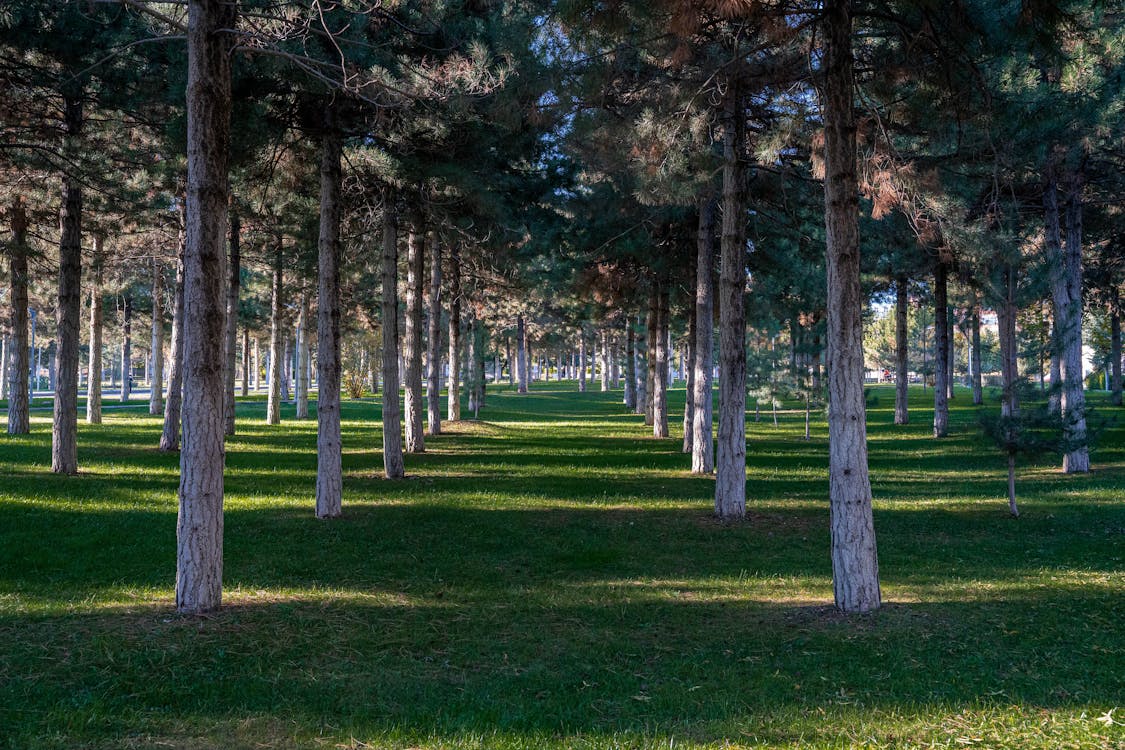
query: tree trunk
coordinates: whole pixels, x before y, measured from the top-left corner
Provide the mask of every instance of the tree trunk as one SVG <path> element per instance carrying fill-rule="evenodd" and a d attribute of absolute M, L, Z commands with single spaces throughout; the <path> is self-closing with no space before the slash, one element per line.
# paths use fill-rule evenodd
<path fill-rule="evenodd" d="M 517 315 L 516 335 L 517 341 L 518 393 L 525 394 L 528 392 L 528 362 L 527 339 L 526 323 L 521 313 Z"/>
<path fill-rule="evenodd" d="M 217 608 L 221 603 L 222 565 L 224 441 L 224 395 L 222 342 L 225 330 L 225 236 L 227 227 L 230 100 L 230 60 L 234 37 L 227 31 L 236 27 L 236 5 L 222 0 L 190 0 L 188 26 L 187 138 L 188 169 L 187 226 L 184 284 L 184 358 L 183 449 L 181 453 L 180 507 L 177 528 L 178 550 L 177 561 L 176 608 L 183 613 L 199 613 Z"/>
<path fill-rule="evenodd" d="M 423 324 L 422 320 L 424 287 L 425 237 L 424 220 L 419 212 L 410 220 L 407 233 L 407 275 L 405 308 L 405 327 L 403 344 L 406 367 L 405 372 L 404 404 L 405 416 L 405 451 L 411 453 L 424 453 L 422 384 Z"/>
<path fill-rule="evenodd" d="M 336 518 L 342 513 L 342 460 L 340 403 L 341 373 L 340 341 L 339 256 L 340 196 L 342 176 L 341 161 L 342 142 L 335 128 L 334 112 L 330 104 L 326 112 L 325 130 L 321 146 L 318 251 L 317 356 L 317 469 L 315 511 L 317 518 Z"/>
<path fill-rule="evenodd" d="M 382 334 L 383 386 L 382 410 L 383 424 L 383 459 L 385 476 L 389 479 L 403 478 L 404 474 L 399 396 L 397 280 L 397 227 L 389 189 L 385 199 L 383 228 L 382 271 Z"/>
<path fill-rule="evenodd" d="M 1123 399 L 1122 366 L 1122 348 L 1121 317 L 1117 299 L 1117 294 L 1115 290 L 1113 302 L 1110 309 L 1111 336 L 1110 359 L 1111 391 L 1111 405 L 1121 406 Z"/>
<path fill-rule="evenodd" d="M 949 342 L 950 334 L 946 310 L 948 297 L 948 264 L 939 260 L 935 267 L 934 276 L 934 305 L 935 317 L 934 368 L 935 372 L 933 434 L 935 438 L 945 437 L 948 433 L 948 376 Z"/>
<path fill-rule="evenodd" d="M 1067 186 L 1065 213 L 1065 242 L 1060 234 L 1056 179 L 1053 168 L 1048 168 L 1044 197 L 1046 224 L 1046 242 L 1049 255 L 1053 259 L 1052 292 L 1062 384 L 1061 408 L 1064 421 L 1064 435 L 1067 445 L 1063 460 L 1063 473 L 1088 472 L 1090 468 L 1086 434 L 1083 372 L 1082 367 L 1082 230 L 1081 177 L 1073 176 Z"/>
<path fill-rule="evenodd" d="M 296 333 L 296 359 L 294 385 L 295 407 L 295 419 L 308 419 L 309 367 L 308 322 L 309 304 L 307 292 L 302 291 L 300 297 Z"/>
<path fill-rule="evenodd" d="M 586 339 L 585 329 L 583 325 L 579 330 L 579 348 L 578 357 L 579 361 L 578 365 L 579 369 L 579 392 L 584 393 L 587 389 L 587 362 Z"/>
<path fill-rule="evenodd" d="M 427 403 L 427 425 L 430 435 L 439 435 L 441 431 L 440 393 L 442 386 L 442 329 L 441 325 L 442 307 L 441 302 L 442 268 L 441 270 L 442 256 L 441 243 L 435 232 L 430 244 L 430 283 L 428 311 L 428 340 L 426 397 Z"/>
<path fill-rule="evenodd" d="M 971 379 L 973 402 L 974 406 L 983 404 L 983 380 L 981 352 L 980 323 L 980 309 L 978 305 L 974 304 L 971 316 L 972 339 L 971 344 L 971 354 L 973 361 Z"/>
<path fill-rule="evenodd" d="M 225 353 L 224 430 L 225 435 L 232 436 L 236 434 L 235 399 L 236 349 L 239 306 L 241 260 L 240 253 L 240 221 L 238 213 L 232 206 L 229 217 L 229 256 L 226 307 Z"/>
<path fill-rule="evenodd" d="M 656 361 L 659 330 L 658 298 L 659 294 L 657 283 L 653 282 L 649 297 L 649 303 L 645 321 L 646 329 L 646 375 L 645 424 L 653 427 L 655 418 L 654 403 L 656 391 L 655 379 L 656 375 Z"/>
<path fill-rule="evenodd" d="M 249 395 L 250 372 L 250 353 L 249 328 L 243 328 L 242 337 L 242 373 L 241 396 L 245 398 Z"/>
<path fill-rule="evenodd" d="M 599 330 L 600 360 L 600 390 L 603 392 L 609 392 L 609 387 L 610 367 L 609 363 L 610 359 L 608 333 L 604 327 Z"/>
<path fill-rule="evenodd" d="M 52 438 L 52 471 L 56 473 L 77 474 L 77 401 L 81 314 L 81 235 L 82 189 L 80 181 L 74 176 L 66 175 L 64 179 L 62 207 L 60 213 L 59 275 L 57 317 L 57 343 L 55 365 L 55 385 Z M 83 124 L 82 99 L 78 96 L 67 95 L 64 100 L 66 150 L 74 150 Z"/>
<path fill-rule="evenodd" d="M 29 355 L 28 286 L 28 258 L 26 236 L 28 223 L 22 197 L 17 196 L 14 200 L 10 214 L 12 240 L 8 250 L 11 291 L 11 303 L 8 333 L 9 339 L 7 369 L 8 389 L 8 417 L 7 430 L 9 434 L 29 434 L 29 411 L 30 404 L 29 379 L 30 364 Z"/>
<path fill-rule="evenodd" d="M 161 415 L 163 411 L 163 379 L 164 375 L 163 354 L 164 325 L 162 299 L 163 293 L 163 268 L 157 259 L 153 258 L 152 264 L 153 272 L 152 295 L 151 352 L 151 378 L 149 408 L 150 415 Z"/>
<path fill-rule="evenodd" d="M 176 451 L 180 448 L 181 414 L 183 387 L 184 343 L 184 243 L 186 239 L 183 232 L 181 232 L 174 293 L 172 334 L 171 338 L 168 386 L 164 412 L 164 422 L 159 447 L 162 452 Z"/>
<path fill-rule="evenodd" d="M 653 400 L 653 435 L 657 438 L 667 438 L 669 434 L 669 424 L 667 402 L 668 376 L 669 370 L 668 323 L 669 311 L 667 283 L 661 281 L 658 286 L 656 318 L 656 342 Z"/>
<path fill-rule="evenodd" d="M 635 331 L 631 321 L 626 317 L 625 376 L 623 403 L 629 409 L 635 409 L 637 400 L 636 387 L 635 341 Z"/>
<path fill-rule="evenodd" d="M 908 279 L 901 274 L 896 281 L 896 306 L 895 313 L 896 335 L 896 395 L 894 425 L 907 425 L 909 421 L 908 398 L 909 375 L 908 350 Z"/>
<path fill-rule="evenodd" d="M 132 375 L 132 337 L 131 333 L 132 321 L 132 299 L 128 292 L 123 296 L 122 315 L 122 320 L 121 373 L 122 373 L 120 399 L 121 403 L 127 403 L 131 397 Z"/>
<path fill-rule="evenodd" d="M 826 0 L 825 81 L 822 97 L 825 126 L 825 182 L 828 296 L 829 458 L 833 577 L 836 607 L 845 613 L 863 612 L 879 608 L 881 601 L 866 444 L 862 315 L 865 302 L 860 283 L 859 209 L 856 170 L 856 138 L 852 41 L 851 0 Z"/>
<path fill-rule="evenodd" d="M 1011 264 L 1007 264 L 1002 268 L 1004 295 L 997 306 L 998 332 L 1001 358 L 1002 390 L 1001 415 L 1007 417 L 1017 417 L 1019 413 L 1018 370 L 1018 345 L 1016 333 L 1015 270 Z"/>
<path fill-rule="evenodd" d="M 953 400 L 955 396 L 954 385 L 955 339 L 956 327 L 952 309 L 948 305 L 945 312 L 946 322 L 946 331 L 947 347 L 945 363 L 946 367 L 946 387 L 948 400 Z"/>
<path fill-rule="evenodd" d="M 270 425 L 280 424 L 280 415 L 283 353 L 282 330 L 282 297 L 284 264 L 283 245 L 282 237 L 278 234 L 275 238 L 274 259 L 271 293 L 271 332 L 270 339 L 268 389 L 266 423 Z"/>
<path fill-rule="evenodd" d="M 256 333 L 253 344 L 253 391 L 256 393 L 261 390 L 261 373 L 262 369 L 261 362 L 261 346 L 259 337 Z"/>
<path fill-rule="evenodd" d="M 685 344 L 686 352 L 681 352 L 681 369 L 686 376 L 685 385 L 685 403 L 682 430 L 683 434 L 682 447 L 682 453 L 693 454 L 693 447 L 694 401 L 693 397 L 695 372 L 694 362 L 696 355 L 694 343 L 697 337 L 696 307 L 692 305 L 689 310 L 687 333 Z M 689 288 L 696 287 L 694 280 Z"/>
<path fill-rule="evenodd" d="M 743 158 L 746 136 L 744 101 L 736 81 L 731 81 L 724 110 L 721 262 L 720 277 L 720 370 L 719 377 L 720 407 L 716 469 L 715 514 L 725 520 L 745 518 L 746 452 L 745 426 L 746 390 L 745 311 L 744 307 L 745 271 L 745 182 Z"/>
<path fill-rule="evenodd" d="M 528 329 L 525 323 L 520 340 L 522 344 L 523 353 L 522 360 L 517 354 L 517 359 L 521 360 L 522 375 L 524 386 L 524 392 L 527 393 L 527 385 L 531 380 L 531 362 L 532 354 L 529 337 Z"/>
<path fill-rule="evenodd" d="M 637 415 L 642 415 L 646 412 L 648 401 L 647 385 L 648 381 L 647 355 L 642 345 L 643 340 L 647 346 L 647 329 L 644 337 L 637 336 L 635 340 L 635 358 L 634 365 L 636 400 L 634 411 Z M 640 314 L 638 314 L 635 327 L 639 329 L 644 323 Z"/>
<path fill-rule="evenodd" d="M 460 248 L 455 244 L 451 247 L 450 260 L 450 310 L 448 324 L 448 362 L 449 369 L 447 395 L 447 420 L 456 421 L 461 419 L 460 404 L 461 319 Z"/>
<path fill-rule="evenodd" d="M 711 474 L 714 469 L 713 411 L 713 389 L 714 249 L 714 221 L 715 201 L 709 193 L 700 200 L 695 279 L 695 337 L 693 369 L 694 375 L 690 397 L 693 403 L 692 474 Z"/>

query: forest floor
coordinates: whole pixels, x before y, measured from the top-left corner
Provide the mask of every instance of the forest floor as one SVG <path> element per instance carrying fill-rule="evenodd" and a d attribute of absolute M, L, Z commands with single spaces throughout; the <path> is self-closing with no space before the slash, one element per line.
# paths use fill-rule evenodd
<path fill-rule="evenodd" d="M 1052 456 L 1020 467 L 1021 518 L 1008 518 L 1004 460 L 984 442 L 966 392 L 957 394 L 948 439 L 931 439 L 926 394 L 914 390 L 911 427 L 895 428 L 891 388 L 873 389 L 869 414 L 870 460 L 885 607 L 873 614 L 844 618 L 833 611 L 828 527 L 826 427 L 820 415 L 807 442 L 800 410 L 748 421 L 748 521 L 726 526 L 711 519 L 712 480 L 690 476 L 679 438 L 656 440 L 620 404 L 620 392 L 578 394 L 565 384 L 538 384 L 529 396 L 497 388 L 478 422 L 448 423 L 423 455 L 407 456 L 406 480 L 382 480 L 378 403 L 344 401 L 345 517 L 325 523 L 312 517 L 316 420 L 265 426 L 262 400 L 239 403 L 239 433 L 228 446 L 224 608 L 213 616 L 187 619 L 172 612 L 178 457 L 156 452 L 161 420 L 132 410 L 107 411 L 103 426 L 80 425 L 80 475 L 67 478 L 49 474 L 50 416 L 35 413 L 32 436 L 0 436 L 0 748 L 593 748 L 864 747 L 1125 748 L 1125 426 L 1102 432 L 1089 476 L 1064 476 Z M 671 392 L 673 415 L 683 406 L 683 388 Z"/>

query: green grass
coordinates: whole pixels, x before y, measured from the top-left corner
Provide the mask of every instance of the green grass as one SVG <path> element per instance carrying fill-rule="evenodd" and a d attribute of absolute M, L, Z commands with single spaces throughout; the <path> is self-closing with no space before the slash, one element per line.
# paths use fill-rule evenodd
<path fill-rule="evenodd" d="M 178 458 L 156 452 L 160 422 L 138 410 L 106 411 L 104 426 L 80 426 L 80 476 L 67 478 L 49 474 L 49 414 L 35 413 L 31 437 L 0 436 L 0 748 L 261 747 L 485 748 L 900 747 L 1121 748 L 1125 742 L 1125 429 L 1104 432 L 1089 476 L 1062 476 L 1051 458 L 1020 469 L 1021 519 L 1006 517 L 1004 461 L 983 443 L 965 393 L 956 398 L 949 439 L 930 439 L 925 395 L 915 390 L 911 427 L 893 427 L 893 392 L 881 387 L 869 412 L 870 456 L 885 608 L 868 616 L 843 618 L 831 609 L 825 423 L 819 418 L 807 443 L 799 410 L 748 422 L 748 522 L 724 526 L 710 517 L 712 481 L 687 474 L 678 438 L 660 442 L 619 405 L 619 394 L 585 393 L 552 384 L 521 397 L 505 389 L 490 395 L 483 422 L 451 425 L 418 456 L 407 456 L 407 480 L 382 480 L 378 405 L 370 401 L 344 403 L 345 518 L 323 523 L 312 516 L 316 421 L 264 426 L 262 400 L 241 402 L 239 432 L 228 452 L 224 609 L 210 618 L 179 618 L 172 611 Z M 671 395 L 674 416 L 684 402 L 681 389 Z"/>

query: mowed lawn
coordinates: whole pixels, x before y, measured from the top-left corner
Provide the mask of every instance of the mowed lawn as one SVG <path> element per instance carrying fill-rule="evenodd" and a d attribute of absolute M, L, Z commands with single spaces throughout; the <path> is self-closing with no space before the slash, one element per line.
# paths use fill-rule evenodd
<path fill-rule="evenodd" d="M 31 437 L 0 436 L 0 748 L 553 748 L 896 747 L 1122 748 L 1125 744 L 1125 426 L 1115 425 L 1101 434 L 1089 476 L 1063 476 L 1053 456 L 1020 467 L 1021 519 L 1006 516 L 1004 460 L 984 442 L 966 392 L 957 394 L 949 439 L 931 439 L 926 394 L 915 390 L 911 427 L 893 427 L 893 392 L 875 388 L 869 413 L 871 466 L 885 608 L 871 615 L 845 618 L 832 611 L 824 419 L 816 414 L 812 441 L 804 441 L 801 411 L 748 421 L 748 521 L 726 526 L 710 518 L 712 480 L 690 476 L 678 436 L 684 390 L 672 391 L 673 439 L 660 441 L 620 405 L 620 392 L 576 394 L 573 384 L 538 384 L 530 396 L 495 389 L 479 421 L 448 424 L 423 455 L 407 456 L 406 480 L 382 480 L 378 402 L 344 402 L 345 518 L 327 522 L 314 519 L 315 420 L 265 427 L 262 400 L 242 402 L 227 461 L 224 609 L 210 617 L 182 618 L 172 612 L 178 458 L 155 451 L 161 423 L 142 410 L 107 410 L 103 426 L 80 425 L 80 476 L 49 474 L 50 412 L 36 411 Z"/>

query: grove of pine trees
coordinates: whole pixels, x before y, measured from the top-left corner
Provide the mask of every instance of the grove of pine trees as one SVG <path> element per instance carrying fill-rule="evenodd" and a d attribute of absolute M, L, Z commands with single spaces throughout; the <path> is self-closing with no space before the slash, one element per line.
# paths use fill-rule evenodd
<path fill-rule="evenodd" d="M 898 385 L 894 424 L 909 424 L 906 396 L 912 378 L 932 393 L 934 441 L 950 434 L 949 403 L 962 383 L 980 405 L 994 392 L 1004 413 L 1001 447 L 1012 458 L 1020 450 L 1021 398 L 1041 397 L 1056 411 L 1063 472 L 1090 472 L 1087 374 L 1122 403 L 1121 315 L 1125 305 L 1125 93 L 1125 17 L 1110 3 L 1059 0 L 1016 3 L 836 0 L 554 0 L 252 3 L 241 0 L 23 0 L 0 9 L 0 210 L 5 232 L 1 292 L 8 434 L 28 433 L 33 394 L 53 399 L 51 471 L 82 481 L 80 396 L 90 424 L 141 385 L 165 427 L 157 449 L 180 455 L 175 602 L 184 614 L 213 611 L 222 604 L 224 463 L 238 396 L 266 391 L 268 425 L 278 425 L 283 401 L 316 423 L 316 483 L 308 488 L 310 516 L 330 520 L 348 513 L 340 403 L 372 393 L 382 404 L 382 474 L 399 481 L 447 422 L 487 416 L 489 384 L 510 383 L 522 394 L 536 377 L 571 381 L 576 391 L 621 390 L 622 407 L 657 440 L 682 441 L 684 471 L 714 478 L 714 515 L 741 524 L 756 501 L 745 422 L 787 400 L 827 411 L 831 558 L 836 608 L 848 614 L 878 609 L 881 596 L 867 446 L 865 381 L 886 376 Z M 685 413 L 670 414 L 668 388 L 678 379 L 687 390 Z M 1027 425 L 1039 446 L 1045 429 Z"/>

